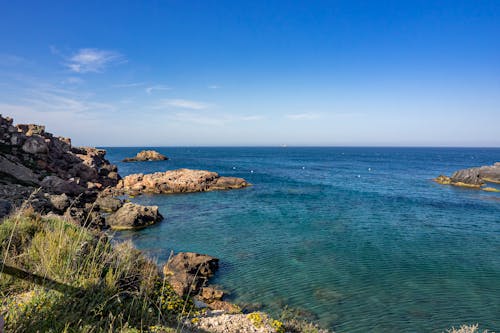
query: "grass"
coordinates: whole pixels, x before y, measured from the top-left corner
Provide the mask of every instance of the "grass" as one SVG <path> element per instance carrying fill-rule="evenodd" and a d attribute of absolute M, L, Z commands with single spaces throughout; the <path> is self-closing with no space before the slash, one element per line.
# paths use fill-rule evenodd
<path fill-rule="evenodd" d="M 77 226 L 60 218 L 45 218 L 28 210 L 4 220 L 0 227 L 0 284 L 1 311 L 5 319 L 6 332 L 113 332 L 118 331 L 129 332 L 140 331 L 173 332 L 178 325 L 180 319 L 185 318 L 188 313 L 193 313 L 193 303 L 189 300 L 181 299 L 161 277 L 155 263 L 146 257 L 129 243 L 112 244 L 106 235 Z M 5 273 L 20 272 L 17 276 Z"/>

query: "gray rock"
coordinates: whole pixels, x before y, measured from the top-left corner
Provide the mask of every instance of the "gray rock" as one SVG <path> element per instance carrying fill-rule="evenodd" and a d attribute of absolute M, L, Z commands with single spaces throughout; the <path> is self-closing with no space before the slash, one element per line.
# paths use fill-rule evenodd
<path fill-rule="evenodd" d="M 64 193 L 72 195 L 76 195 L 80 194 L 84 192 L 84 188 L 75 183 L 76 182 L 64 180 L 56 176 L 46 176 L 41 183 L 41 186 L 46 190 L 52 193 L 60 194 Z"/>
<path fill-rule="evenodd" d="M 110 213 L 115 212 L 120 208 L 121 208 L 123 204 L 121 200 L 108 196 L 104 196 L 106 197 L 98 197 L 95 203 L 99 210 Z"/>
<path fill-rule="evenodd" d="M 49 196 L 49 200 L 52 205 L 54 209 L 60 212 L 63 212 L 70 206 L 71 202 L 69 197 L 64 193 L 63 194 L 57 195 L 51 195 Z"/>
<path fill-rule="evenodd" d="M 4 218 L 5 216 L 9 215 L 12 209 L 12 206 L 10 202 L 6 200 L 0 200 L 0 219 Z"/>
<path fill-rule="evenodd" d="M 135 229 L 142 228 L 160 221 L 164 218 L 162 216 L 159 212 L 157 206 L 146 206 L 130 203 L 126 203 L 114 213 L 107 217 L 107 224 L 113 229 L 118 230 Z"/>
<path fill-rule="evenodd" d="M 30 154 L 44 154 L 48 153 L 48 146 L 44 139 L 42 137 L 38 136 L 30 136 L 23 145 L 22 148 L 23 151 Z"/>
<path fill-rule="evenodd" d="M 5 157 L 0 154 L 0 170 L 4 175 L 4 177 L 9 176 L 13 178 L 12 182 L 16 184 L 16 181 L 21 183 L 36 184 L 40 183 L 35 173 L 30 169 L 23 165 L 19 163 L 14 162 Z"/>

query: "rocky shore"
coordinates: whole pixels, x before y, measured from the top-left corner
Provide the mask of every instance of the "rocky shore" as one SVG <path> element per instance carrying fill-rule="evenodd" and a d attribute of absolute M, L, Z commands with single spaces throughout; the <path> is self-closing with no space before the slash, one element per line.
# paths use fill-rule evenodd
<path fill-rule="evenodd" d="M 496 187 L 487 186 L 488 183 L 500 184 L 500 162 L 496 162 L 494 165 L 477 167 L 455 171 L 451 177 L 441 175 L 434 179 L 434 181 L 440 184 L 457 186 L 471 188 L 480 189 L 491 192 L 500 192 Z"/>
<path fill-rule="evenodd" d="M 164 219 L 157 206 L 144 206 L 128 202 L 113 196 L 119 194 L 166 193 L 180 193 L 235 189 L 242 188 L 250 185 L 244 179 L 232 177 L 221 177 L 216 172 L 182 169 L 147 175 L 141 174 L 130 175 L 122 179 L 118 173 L 118 168 L 106 159 L 104 150 L 88 147 L 73 147 L 69 138 L 55 136 L 45 131 L 45 127 L 40 125 L 13 125 L 13 119 L 0 116 L 0 226 L 3 218 L 18 209 L 29 208 L 45 217 L 58 216 L 81 227 L 93 229 L 97 232 L 110 228 L 118 230 L 143 228 Z M 209 285 L 209 278 L 217 271 L 219 259 L 206 255 L 186 252 L 173 255 L 163 268 L 165 278 L 179 297 L 192 297 L 199 308 L 209 309 L 208 315 L 188 324 L 193 328 L 201 328 L 211 332 L 279 332 L 276 328 L 266 321 L 256 326 L 249 317 L 241 314 L 239 307 L 223 300 L 224 291 Z M 145 151 L 130 160 L 138 161 L 147 160 L 166 160 L 166 157 L 155 152 Z"/>

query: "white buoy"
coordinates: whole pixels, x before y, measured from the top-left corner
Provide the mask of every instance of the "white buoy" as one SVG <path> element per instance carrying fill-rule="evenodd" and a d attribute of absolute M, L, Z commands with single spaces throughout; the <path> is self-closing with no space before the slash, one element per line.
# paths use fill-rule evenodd
<path fill-rule="evenodd" d="M 361 175 L 357 175 L 358 178 L 361 178 Z"/>
<path fill-rule="evenodd" d="M 373 169 L 369 168 L 368 167 L 368 171 L 371 171 Z"/>
<path fill-rule="evenodd" d="M 252 173 L 254 173 L 254 170 L 249 171 Z"/>
<path fill-rule="evenodd" d="M 304 170 L 305 168 L 303 165 L 302 169 Z"/>
<path fill-rule="evenodd" d="M 237 168 L 233 166 L 233 168 L 231 169 L 235 170 Z"/>

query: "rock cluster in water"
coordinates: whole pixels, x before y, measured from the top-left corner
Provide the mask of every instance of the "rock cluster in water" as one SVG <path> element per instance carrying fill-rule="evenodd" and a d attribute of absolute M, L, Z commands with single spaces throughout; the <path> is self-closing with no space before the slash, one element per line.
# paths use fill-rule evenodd
<path fill-rule="evenodd" d="M 153 150 L 144 150 L 140 152 L 135 156 L 131 158 L 126 158 L 122 161 L 125 162 L 132 162 L 151 161 L 160 161 L 169 160 L 167 159 L 169 158 L 164 155 Z"/>
<path fill-rule="evenodd" d="M 163 172 L 159 172 L 151 174 L 133 174 L 125 177 L 117 183 L 116 189 L 128 194 L 135 195 L 144 193 L 161 194 L 183 193 L 233 189 L 238 189 L 251 185 L 241 178 L 231 177 L 221 177 L 215 172 L 201 170 L 179 169 Z"/>
<path fill-rule="evenodd" d="M 499 191 L 495 188 L 491 187 L 486 187 L 487 183 L 500 183 L 500 162 L 496 162 L 494 165 L 477 167 L 455 171 L 451 177 L 441 175 L 434 179 L 438 183 L 445 185 L 451 185 L 458 186 L 481 189 L 493 192 Z"/>

